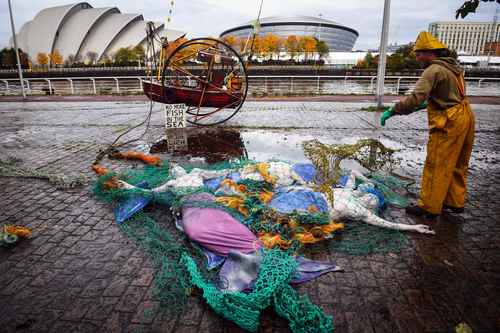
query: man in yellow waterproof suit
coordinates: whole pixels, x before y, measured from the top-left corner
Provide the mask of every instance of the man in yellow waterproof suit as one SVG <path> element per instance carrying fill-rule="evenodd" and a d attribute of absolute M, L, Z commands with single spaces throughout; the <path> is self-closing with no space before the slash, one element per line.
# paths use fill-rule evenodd
<path fill-rule="evenodd" d="M 440 214 L 442 210 L 448 210 L 458 214 L 464 211 L 467 172 L 474 139 L 475 118 L 465 94 L 465 85 L 463 72 L 445 45 L 440 42 L 433 36 L 427 32 L 421 32 L 417 38 L 414 49 L 417 61 L 424 65 L 425 70 L 418 81 L 412 94 L 383 113 L 380 124 L 384 126 L 386 120 L 394 115 L 407 115 L 421 108 L 422 103 L 427 103 L 429 130 L 429 138 L 427 146 L 427 154 L 422 178 L 420 195 L 416 205 L 407 207 L 406 214 L 433 218 Z"/>

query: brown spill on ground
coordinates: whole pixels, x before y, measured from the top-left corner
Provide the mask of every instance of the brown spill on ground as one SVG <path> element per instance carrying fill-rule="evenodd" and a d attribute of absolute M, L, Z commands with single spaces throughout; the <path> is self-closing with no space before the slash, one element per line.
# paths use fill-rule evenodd
<path fill-rule="evenodd" d="M 240 132 L 234 129 L 220 128 L 188 128 L 184 129 L 168 129 L 166 138 L 159 141 L 152 145 L 149 153 L 169 153 L 175 155 L 189 155 L 193 157 L 203 157 L 207 163 L 213 163 L 230 160 L 236 158 L 247 158 L 247 153 Z"/>

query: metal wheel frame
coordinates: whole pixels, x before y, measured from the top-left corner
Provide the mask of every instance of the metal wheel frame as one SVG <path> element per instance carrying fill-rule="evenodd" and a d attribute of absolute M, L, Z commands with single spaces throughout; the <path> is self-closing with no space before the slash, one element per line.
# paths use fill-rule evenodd
<path fill-rule="evenodd" d="M 194 38 L 178 46 L 170 55 L 166 60 L 164 66 L 163 66 L 161 82 L 162 86 L 165 86 L 165 78 L 168 70 L 174 71 L 170 67 L 170 63 L 175 55 L 175 54 L 188 47 L 194 44 L 204 45 L 203 41 L 221 44 L 227 48 L 237 59 L 241 66 L 243 74 L 241 75 L 244 79 L 245 85 L 240 102 L 234 109 L 234 110 L 227 118 L 211 123 L 200 123 L 195 119 L 208 117 L 222 110 L 227 109 L 227 107 L 217 108 L 213 108 L 214 110 L 200 114 L 201 113 L 193 113 L 188 109 L 187 113 L 192 116 L 194 116 L 194 121 L 188 118 L 186 122 L 199 126 L 211 126 L 223 123 L 235 116 L 239 111 L 244 103 L 245 102 L 248 90 L 248 77 L 246 67 L 243 60 L 236 50 L 225 42 L 221 40 L 213 38 Z M 201 107 L 194 107 L 200 111 Z M 214 45 L 206 43 L 207 46 L 212 46 Z"/>

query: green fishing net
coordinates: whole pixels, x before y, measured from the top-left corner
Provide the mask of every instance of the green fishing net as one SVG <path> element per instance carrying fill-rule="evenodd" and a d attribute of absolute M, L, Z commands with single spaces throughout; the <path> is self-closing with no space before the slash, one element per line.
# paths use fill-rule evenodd
<path fill-rule="evenodd" d="M 100 199 L 109 203 L 116 203 L 135 194 L 150 196 L 152 205 L 142 213 L 138 213 L 120 226 L 124 233 L 137 242 L 149 256 L 156 268 L 154 294 L 168 314 L 183 311 L 187 299 L 195 287 L 202 290 L 204 297 L 217 313 L 250 331 L 257 331 L 260 314 L 266 307 L 273 306 L 277 314 L 287 319 L 293 332 L 325 332 L 333 330 L 332 319 L 306 298 L 300 297 L 288 283 L 296 264 L 291 254 L 303 252 L 302 245 L 295 241 L 287 251 L 277 249 L 265 251 L 255 289 L 250 293 L 219 292 L 212 281 L 216 281 L 216 276 L 205 268 L 203 256 L 199 249 L 191 244 L 182 233 L 175 228 L 170 208 L 178 209 L 186 203 L 183 198 L 187 195 L 201 191 L 214 193 L 207 188 L 189 188 L 170 190 L 161 194 L 144 193 L 142 189 L 124 190 L 107 186 L 117 180 L 123 180 L 130 184 L 151 188 L 161 185 L 170 179 L 170 164 L 164 160 L 161 166 L 147 166 L 143 168 L 111 173 L 99 177 L 94 187 L 94 194 Z M 189 202 L 191 206 L 223 209 L 245 225 L 256 234 L 263 232 L 279 233 L 285 240 L 293 240 L 293 232 L 301 232 L 298 228 L 331 223 L 328 214 L 316 213 L 304 213 L 280 214 L 264 205 L 258 198 L 259 192 L 272 190 L 272 185 L 264 181 L 244 180 L 237 183 L 246 187 L 247 193 L 244 204 L 250 214 L 246 216 L 235 210 L 214 202 Z M 338 181 L 340 161 L 346 158 L 354 159 L 374 170 L 381 166 L 390 166 L 392 151 L 374 140 L 365 140 L 353 145 L 331 147 L 314 140 L 304 144 L 304 150 L 329 185 Z M 405 236 L 399 231 L 384 229 L 351 221 L 346 224 L 346 229 L 329 242 L 331 251 L 341 251 L 356 255 L 362 255 L 379 252 L 396 252 L 407 244 Z M 397 188 L 406 186 L 395 178 L 383 178 L 385 174 L 372 174 L 372 179 L 387 187 L 394 194 L 394 203 L 403 205 L 402 197 Z M 237 160 L 204 167 L 208 170 L 236 170 L 256 162 L 248 160 Z M 289 222 L 293 218 L 296 229 L 290 228 Z M 185 167 L 186 171 L 191 171 L 194 167 Z"/>
<path fill-rule="evenodd" d="M 189 276 L 185 266 L 180 263 L 183 254 L 190 252 L 200 260 L 201 256 L 190 248 L 189 244 L 185 238 L 179 233 L 172 232 L 171 226 L 173 223 L 171 220 L 166 223 L 159 223 L 145 213 L 137 213 L 125 223 L 120 225 L 121 230 L 137 243 L 148 255 L 156 269 L 154 280 L 153 296 L 159 301 L 161 307 L 167 310 L 169 314 L 174 315 L 183 311 L 188 297 L 191 292 L 191 284 Z"/>
<path fill-rule="evenodd" d="M 357 256 L 373 254 L 398 253 L 408 245 L 408 240 L 405 234 L 398 230 L 386 229 L 355 221 L 350 221 L 345 224 L 343 232 L 339 234 L 335 234 L 333 238 L 329 243 L 329 248 L 332 253 L 339 252 Z"/>
<path fill-rule="evenodd" d="M 82 174 L 70 176 L 60 173 L 54 173 L 38 170 L 35 168 L 25 167 L 21 165 L 21 160 L 14 157 L 8 157 L 4 159 L 0 158 L 0 177 L 15 177 L 22 178 L 41 179 L 46 180 L 57 188 L 60 189 L 69 189 L 87 184 L 88 180 L 86 176 Z"/>
<path fill-rule="evenodd" d="M 408 187 L 414 184 L 414 180 L 410 179 L 406 179 L 400 176 L 394 176 L 386 173 L 378 172 L 373 172 L 368 176 L 377 189 L 381 191 L 387 203 L 399 208 L 405 208 L 409 203 L 407 196 L 408 192 Z"/>
<path fill-rule="evenodd" d="M 272 305 L 277 313 L 288 320 L 292 332 L 333 332 L 333 323 L 331 317 L 325 315 L 322 310 L 313 304 L 305 297 L 299 297 L 295 290 L 288 284 L 297 266 L 296 260 L 285 251 L 275 250 L 264 251 L 264 256 L 254 288 L 251 293 L 233 292 L 220 292 L 213 283 L 207 282 L 199 272 L 198 265 L 188 256 L 183 256 L 183 261 L 191 275 L 193 284 L 203 290 L 203 295 L 207 302 L 216 312 L 247 330 L 253 332 L 257 331 L 259 324 L 259 318 L 262 311 Z"/>
<path fill-rule="evenodd" d="M 393 156 L 395 150 L 385 147 L 380 141 L 373 139 L 360 139 L 357 143 L 353 144 L 332 145 L 324 144 L 317 140 L 304 141 L 302 145 L 305 155 L 314 165 L 318 173 L 318 178 L 321 182 L 332 186 L 336 184 L 342 175 L 342 170 L 339 164 L 346 159 L 358 161 L 364 167 L 370 170 L 383 170 L 381 169 L 391 170 L 395 160 Z"/>
<path fill-rule="evenodd" d="M 317 181 L 323 184 L 320 189 L 331 189 L 339 180 L 343 173 L 340 165 L 343 160 L 354 160 L 358 162 L 364 167 L 372 171 L 367 177 L 383 195 L 387 204 L 400 208 L 405 208 L 408 204 L 406 189 L 409 185 L 413 184 L 413 180 L 395 176 L 389 173 L 399 161 L 392 156 L 396 151 L 386 147 L 376 139 L 363 139 L 354 144 L 334 145 L 323 144 L 317 140 L 304 141 L 303 146 L 305 154 L 312 162 L 318 172 Z M 365 255 L 374 253 L 398 252 L 408 244 L 406 235 L 398 230 L 386 229 L 350 220 L 345 226 L 343 232 L 335 235 L 330 243 L 330 250 L 355 255 Z M 333 202 L 334 198 L 332 190 L 326 190 L 327 197 Z M 356 179 L 356 185 L 362 184 L 360 180 Z"/>

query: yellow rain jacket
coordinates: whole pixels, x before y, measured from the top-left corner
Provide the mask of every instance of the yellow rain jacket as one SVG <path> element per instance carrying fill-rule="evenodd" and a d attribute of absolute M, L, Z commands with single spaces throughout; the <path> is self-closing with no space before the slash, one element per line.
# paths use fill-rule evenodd
<path fill-rule="evenodd" d="M 417 205 L 432 214 L 440 214 L 443 204 L 459 208 L 464 207 L 466 191 L 466 177 L 474 139 L 475 118 L 465 94 L 465 85 L 463 73 L 453 58 L 437 58 L 425 70 L 411 95 L 395 105 L 395 114 L 408 114 L 412 112 L 424 101 L 428 101 L 429 140 L 427 146 L 427 154 L 421 184 L 421 191 Z"/>

